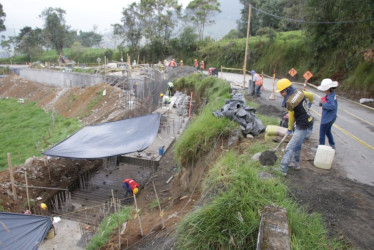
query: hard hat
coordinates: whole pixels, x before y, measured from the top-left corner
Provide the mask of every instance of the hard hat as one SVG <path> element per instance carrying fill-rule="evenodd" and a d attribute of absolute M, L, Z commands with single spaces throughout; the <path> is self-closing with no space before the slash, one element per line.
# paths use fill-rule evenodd
<path fill-rule="evenodd" d="M 338 82 L 336 81 L 332 81 L 331 79 L 327 78 L 328 79 L 323 79 L 320 86 L 319 86 L 316 88 L 322 91 L 325 91 L 331 89 L 329 88 L 334 88 L 338 86 Z"/>
<path fill-rule="evenodd" d="M 138 188 L 134 188 L 133 190 L 133 194 L 136 195 L 138 194 L 139 190 Z"/>
<path fill-rule="evenodd" d="M 163 97 L 163 94 L 161 92 L 160 97 Z"/>
<path fill-rule="evenodd" d="M 182 60 L 179 62 L 183 62 L 183 60 Z"/>
<path fill-rule="evenodd" d="M 42 210 L 46 210 L 47 209 L 47 205 L 45 203 L 41 203 L 40 208 L 41 206 Z"/>
<path fill-rule="evenodd" d="M 253 75 L 256 73 L 255 70 L 252 70 L 251 73 Z"/>
<path fill-rule="evenodd" d="M 194 61 L 197 61 L 197 59 L 194 59 Z"/>
<path fill-rule="evenodd" d="M 280 79 L 277 83 L 277 92 L 280 92 L 285 89 L 292 85 L 292 83 L 287 78 L 284 78 Z"/>

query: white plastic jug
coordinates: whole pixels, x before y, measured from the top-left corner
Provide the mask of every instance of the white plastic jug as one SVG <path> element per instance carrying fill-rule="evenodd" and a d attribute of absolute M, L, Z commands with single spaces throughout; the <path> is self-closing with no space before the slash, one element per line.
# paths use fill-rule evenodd
<path fill-rule="evenodd" d="M 335 150 L 329 146 L 323 145 L 319 145 L 314 159 L 314 166 L 323 169 L 330 169 L 335 155 Z"/>

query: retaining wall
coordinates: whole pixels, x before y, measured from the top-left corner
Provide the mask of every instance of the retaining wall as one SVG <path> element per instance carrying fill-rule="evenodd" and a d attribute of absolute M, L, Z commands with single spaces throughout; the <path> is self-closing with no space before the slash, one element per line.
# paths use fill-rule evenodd
<path fill-rule="evenodd" d="M 87 86 L 91 86 L 96 84 L 105 82 L 104 76 L 100 75 L 93 75 L 80 73 L 68 72 L 57 71 L 51 70 L 44 70 L 32 69 L 27 68 L 27 69 L 19 69 L 19 75 L 24 78 L 41 83 L 50 85 L 58 87 L 68 87 Z"/>

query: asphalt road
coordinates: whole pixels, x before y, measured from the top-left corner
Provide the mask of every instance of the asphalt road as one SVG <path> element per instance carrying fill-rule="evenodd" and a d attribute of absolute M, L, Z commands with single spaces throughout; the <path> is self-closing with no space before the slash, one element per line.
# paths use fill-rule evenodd
<path fill-rule="evenodd" d="M 374 109 L 360 104 L 339 96 L 338 97 L 338 117 L 333 127 L 332 131 L 336 145 L 336 154 L 332 167 L 337 169 L 340 174 L 348 178 L 361 183 L 374 186 Z M 315 118 L 313 134 L 314 141 L 316 146 L 318 145 L 319 127 L 322 110 L 319 104 L 320 97 L 324 96 L 324 92 L 320 91 L 313 87 L 307 85 L 307 91 L 313 92 L 315 97 L 312 107 L 312 113 Z M 243 74 L 223 73 L 223 77 L 219 72 L 219 77 L 227 80 L 233 83 L 232 85 L 239 87 L 243 87 Z M 269 99 L 272 92 L 273 82 L 273 78 L 264 78 L 264 85 L 265 91 L 262 92 L 261 98 Z M 282 99 L 279 93 L 274 93 L 275 100 L 268 100 L 280 106 Z M 295 83 L 294 86 L 298 88 L 303 88 L 302 83 Z M 246 82 L 252 77 L 247 75 Z"/>

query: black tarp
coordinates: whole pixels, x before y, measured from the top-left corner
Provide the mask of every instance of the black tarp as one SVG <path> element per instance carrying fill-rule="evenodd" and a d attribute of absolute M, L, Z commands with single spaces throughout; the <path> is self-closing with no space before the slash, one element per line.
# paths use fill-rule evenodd
<path fill-rule="evenodd" d="M 48 232 L 52 227 L 52 222 L 50 218 L 45 216 L 33 215 L 27 215 L 23 214 L 11 213 L 0 212 L 0 249 L 12 250 L 17 249 L 27 250 L 31 249 L 33 250 L 38 249 L 39 245 L 42 243 Z"/>
<path fill-rule="evenodd" d="M 149 147 L 153 142 L 157 134 L 160 123 L 160 119 L 161 115 L 159 113 L 123 120 L 88 126 L 83 128 L 71 136 L 62 141 L 43 153 L 44 155 L 68 158 L 81 159 L 91 159 L 109 157 L 143 150 Z"/>
<path fill-rule="evenodd" d="M 234 121 L 240 124 L 241 130 L 243 134 L 252 134 L 254 137 L 265 131 L 265 128 L 262 123 L 260 119 L 255 115 L 256 109 L 252 107 L 246 105 L 245 100 L 242 93 L 233 93 L 230 100 L 226 99 L 225 104 L 221 109 L 213 112 L 213 115 L 217 117 L 217 118 L 225 116 Z"/>

